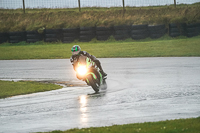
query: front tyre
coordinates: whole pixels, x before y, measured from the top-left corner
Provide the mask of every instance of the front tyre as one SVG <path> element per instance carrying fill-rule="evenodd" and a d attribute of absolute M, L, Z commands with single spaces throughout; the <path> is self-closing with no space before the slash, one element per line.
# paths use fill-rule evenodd
<path fill-rule="evenodd" d="M 95 81 L 95 80 L 92 75 L 88 75 L 87 78 L 89 82 L 89 83 L 92 87 L 95 92 L 99 92 L 99 86 Z"/>

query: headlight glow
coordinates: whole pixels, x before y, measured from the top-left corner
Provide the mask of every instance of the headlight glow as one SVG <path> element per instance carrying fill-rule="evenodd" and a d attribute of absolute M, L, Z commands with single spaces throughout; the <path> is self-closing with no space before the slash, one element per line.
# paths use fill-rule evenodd
<path fill-rule="evenodd" d="M 78 74 L 81 75 L 85 75 L 87 73 L 87 69 L 86 66 L 79 66 L 77 69 Z"/>

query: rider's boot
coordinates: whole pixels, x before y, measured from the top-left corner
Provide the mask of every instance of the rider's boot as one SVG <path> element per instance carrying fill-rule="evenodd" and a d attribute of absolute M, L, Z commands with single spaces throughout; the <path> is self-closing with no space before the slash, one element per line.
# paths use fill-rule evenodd
<path fill-rule="evenodd" d="M 100 70 L 100 74 L 101 73 L 103 78 L 104 78 L 108 75 L 102 70 Z"/>
<path fill-rule="evenodd" d="M 102 74 L 103 80 L 107 75 L 103 70 L 101 65 L 99 61 L 97 61 L 96 64 L 100 70 L 100 73 Z"/>

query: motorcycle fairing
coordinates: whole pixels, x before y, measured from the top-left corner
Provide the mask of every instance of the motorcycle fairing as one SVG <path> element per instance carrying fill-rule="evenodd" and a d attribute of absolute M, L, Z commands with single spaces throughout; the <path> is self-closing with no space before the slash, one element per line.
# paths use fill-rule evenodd
<path fill-rule="evenodd" d="M 90 72 L 88 73 L 87 74 L 87 75 L 91 74 L 96 81 L 97 77 L 94 73 Z M 89 84 L 89 80 L 86 78 L 87 83 Z"/>

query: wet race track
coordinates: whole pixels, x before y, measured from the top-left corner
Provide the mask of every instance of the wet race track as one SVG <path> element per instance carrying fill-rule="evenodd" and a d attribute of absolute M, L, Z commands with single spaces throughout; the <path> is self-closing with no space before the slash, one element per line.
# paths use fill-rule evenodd
<path fill-rule="evenodd" d="M 69 59 L 47 60 L 0 60 L 0 80 L 32 80 L 56 82 L 75 85 L 74 87 L 64 87 L 63 89 L 46 92 L 32 94 L 12 97 L 4 99 L 0 99 L 0 132 L 4 133 L 17 132 L 21 133 L 58 130 L 65 130 L 73 128 L 95 127 L 102 126 L 108 126 L 116 124 L 122 124 L 163 120 L 172 119 L 196 117 L 200 116 L 200 57 L 162 57 L 158 58 L 121 58 L 107 59 L 101 58 L 100 60 L 105 71 L 108 75 L 107 83 L 108 85 L 107 91 L 103 91 L 97 95 L 87 95 L 94 92 L 91 87 L 86 86 L 83 82 L 76 79 L 75 74 L 71 65 Z"/>

